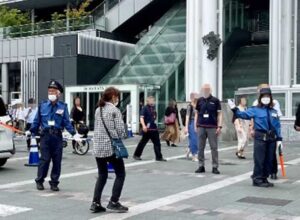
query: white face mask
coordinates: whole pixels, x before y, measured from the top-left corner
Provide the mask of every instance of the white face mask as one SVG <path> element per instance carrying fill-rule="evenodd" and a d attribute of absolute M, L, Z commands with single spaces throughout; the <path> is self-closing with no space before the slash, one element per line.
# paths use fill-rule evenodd
<path fill-rule="evenodd" d="M 270 97 L 264 97 L 262 98 L 261 99 L 261 103 L 265 105 L 269 105 L 270 103 Z"/>
<path fill-rule="evenodd" d="M 52 102 L 56 101 L 57 97 L 58 96 L 49 94 L 48 97 L 48 99 Z"/>

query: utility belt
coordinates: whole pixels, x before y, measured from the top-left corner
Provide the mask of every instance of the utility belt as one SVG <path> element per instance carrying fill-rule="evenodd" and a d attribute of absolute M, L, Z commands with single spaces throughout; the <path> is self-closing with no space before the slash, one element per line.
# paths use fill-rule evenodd
<path fill-rule="evenodd" d="M 254 138 L 258 140 L 267 141 L 276 141 L 277 137 L 276 133 L 275 132 L 271 130 L 269 131 L 259 130 L 255 130 L 255 133 Z"/>
<path fill-rule="evenodd" d="M 61 136 L 62 136 L 62 131 L 60 129 L 54 128 L 45 128 L 47 129 L 43 129 L 41 133 L 42 136 L 46 134 Z"/>

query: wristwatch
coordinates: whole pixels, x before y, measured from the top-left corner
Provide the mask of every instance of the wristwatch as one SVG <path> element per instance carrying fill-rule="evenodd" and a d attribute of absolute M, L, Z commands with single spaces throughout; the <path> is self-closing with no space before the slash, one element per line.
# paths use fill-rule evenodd
<path fill-rule="evenodd" d="M 218 126 L 218 128 L 222 129 L 222 126 Z"/>

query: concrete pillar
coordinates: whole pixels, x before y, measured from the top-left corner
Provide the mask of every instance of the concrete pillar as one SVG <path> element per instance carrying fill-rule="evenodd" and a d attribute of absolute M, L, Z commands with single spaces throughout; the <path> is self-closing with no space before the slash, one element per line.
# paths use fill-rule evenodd
<path fill-rule="evenodd" d="M 218 77 L 217 70 L 217 58 L 213 60 L 212 61 L 207 58 L 207 55 L 208 45 L 204 45 L 202 41 L 201 43 L 201 53 L 202 51 L 201 60 L 201 78 L 202 84 L 207 83 L 211 84 L 213 90 L 213 94 L 217 96 L 217 81 Z M 218 33 L 217 20 L 217 0 L 202 0 L 202 31 L 201 38 L 208 34 L 212 31 L 215 33 Z"/>
<path fill-rule="evenodd" d="M 1 76 L 2 90 L 1 88 L 2 97 L 5 103 L 7 104 L 9 100 L 9 80 L 8 69 L 8 65 L 5 63 L 4 62 L 1 66 Z"/>
<path fill-rule="evenodd" d="M 187 35 L 186 72 L 186 98 L 189 99 L 189 94 L 192 92 L 199 92 L 202 84 L 207 83 L 211 84 L 213 90 L 213 94 L 219 96 L 222 94 L 222 83 L 220 73 L 222 76 L 222 71 L 218 71 L 219 61 L 222 57 L 221 53 L 219 53 L 219 57 L 212 61 L 207 58 L 207 52 L 208 46 L 203 44 L 202 37 L 208 34 L 212 31 L 217 34 L 218 33 L 222 34 L 222 25 L 222 5 L 220 10 L 218 10 L 218 1 L 219 3 L 219 8 L 221 0 L 189 0 L 187 3 Z M 221 24 L 218 26 L 218 19 Z"/>
<path fill-rule="evenodd" d="M 270 3 L 270 34 L 269 57 L 269 83 L 272 85 L 291 85 L 296 71 L 294 63 L 295 58 L 294 47 L 294 37 L 297 30 L 294 23 L 295 15 L 293 8 L 295 7 L 297 2 L 293 0 L 271 0 Z"/>

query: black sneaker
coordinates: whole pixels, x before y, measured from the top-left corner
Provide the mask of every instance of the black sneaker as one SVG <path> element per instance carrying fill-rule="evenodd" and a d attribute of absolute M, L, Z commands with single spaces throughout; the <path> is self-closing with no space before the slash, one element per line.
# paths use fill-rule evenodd
<path fill-rule="evenodd" d="M 39 189 L 41 191 L 45 189 L 43 185 L 43 183 L 36 183 L 36 187 L 38 191 Z"/>
<path fill-rule="evenodd" d="M 205 167 L 204 166 L 200 166 L 195 172 L 196 173 L 205 173 Z"/>
<path fill-rule="evenodd" d="M 50 189 L 53 191 L 57 191 L 55 192 L 60 191 L 59 187 L 54 185 L 53 185 L 51 185 Z"/>
<path fill-rule="evenodd" d="M 167 160 L 163 158 L 159 158 L 155 160 L 161 162 L 166 162 Z"/>
<path fill-rule="evenodd" d="M 173 147 L 177 147 L 178 146 L 174 144 L 170 145 Z"/>
<path fill-rule="evenodd" d="M 257 182 L 253 181 L 253 186 L 258 187 L 264 187 L 265 188 L 270 187 L 269 183 L 263 182 Z"/>
<path fill-rule="evenodd" d="M 138 161 L 142 160 L 141 157 L 135 156 L 134 154 L 133 159 L 136 160 L 140 160 Z"/>
<path fill-rule="evenodd" d="M 213 168 L 212 171 L 213 174 L 220 174 L 220 172 L 217 168 Z"/>
<path fill-rule="evenodd" d="M 118 202 L 114 203 L 115 202 L 110 201 L 107 207 L 107 209 L 109 209 L 114 212 L 121 213 L 128 212 L 128 207 L 126 207 L 122 205 Z"/>
<path fill-rule="evenodd" d="M 169 145 L 170 147 L 170 141 L 166 141 L 168 147 Z"/>
<path fill-rule="evenodd" d="M 263 182 L 268 184 L 268 187 L 274 187 L 274 184 L 269 182 L 266 178 L 264 181 L 263 179 Z"/>
<path fill-rule="evenodd" d="M 90 208 L 90 209 L 92 212 L 93 213 L 106 212 L 106 208 L 102 207 L 101 204 L 94 202 L 93 202 Z"/>
<path fill-rule="evenodd" d="M 275 174 L 271 174 L 270 178 L 274 180 L 277 180 L 277 174 L 273 173 Z"/>

